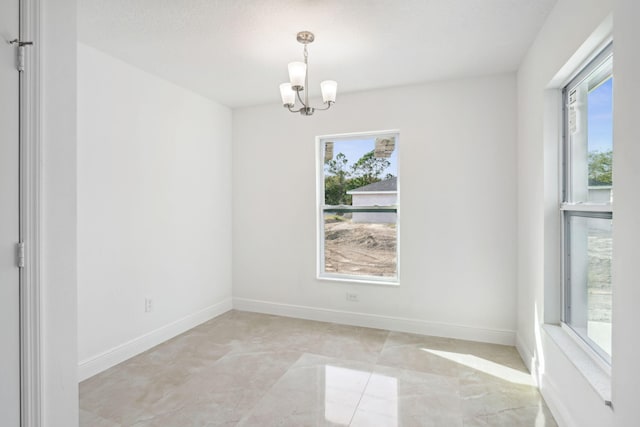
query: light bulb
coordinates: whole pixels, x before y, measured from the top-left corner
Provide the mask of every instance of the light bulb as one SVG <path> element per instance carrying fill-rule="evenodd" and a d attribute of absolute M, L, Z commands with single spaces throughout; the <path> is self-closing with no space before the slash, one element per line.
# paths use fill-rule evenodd
<path fill-rule="evenodd" d="M 337 90 L 337 82 L 332 80 L 326 80 L 321 82 L 321 89 L 323 100 L 326 103 L 331 102 L 335 102 L 336 98 Z"/>
<path fill-rule="evenodd" d="M 283 105 L 286 106 L 293 106 L 295 103 L 295 93 L 293 89 L 292 88 L 290 83 L 282 83 L 280 86 L 280 91 Z"/>
<path fill-rule="evenodd" d="M 300 90 L 304 89 L 307 66 L 304 62 L 292 62 L 288 64 L 288 68 L 290 80 L 291 85 L 293 90 Z"/>

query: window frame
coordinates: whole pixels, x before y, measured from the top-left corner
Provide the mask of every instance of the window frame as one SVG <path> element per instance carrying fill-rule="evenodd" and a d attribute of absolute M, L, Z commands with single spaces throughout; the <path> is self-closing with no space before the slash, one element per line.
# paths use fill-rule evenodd
<path fill-rule="evenodd" d="M 317 257 L 316 279 L 324 281 L 328 281 L 389 286 L 399 286 L 400 282 L 400 201 L 401 197 L 400 170 L 400 131 L 396 129 L 386 130 L 322 135 L 316 137 L 316 239 Z M 397 171 L 397 193 L 395 206 L 359 206 L 350 208 L 345 206 L 328 206 L 324 204 L 325 189 L 324 184 L 324 142 L 340 140 L 354 140 L 381 136 L 393 136 L 395 140 L 395 149 L 398 158 Z M 325 271 L 325 243 L 324 216 L 325 212 L 339 212 L 394 212 L 396 216 L 396 274 L 392 277 L 344 274 Z"/>
<path fill-rule="evenodd" d="M 572 217 L 608 219 L 613 220 L 613 203 L 575 202 L 572 198 L 572 170 L 573 164 L 569 123 L 569 94 L 605 62 L 613 57 L 613 43 L 609 42 L 605 47 L 562 86 L 562 135 L 561 166 L 561 185 L 559 213 L 561 218 L 561 327 L 569 331 L 571 335 L 578 338 L 599 360 L 610 368 L 612 358 L 596 343 L 587 336 L 579 331 L 570 324 L 571 310 L 569 306 L 571 299 L 570 245 L 571 239 L 570 227 L 569 223 Z M 613 78 L 613 67 L 606 75 Z M 609 77 L 601 80 L 606 81 Z"/>

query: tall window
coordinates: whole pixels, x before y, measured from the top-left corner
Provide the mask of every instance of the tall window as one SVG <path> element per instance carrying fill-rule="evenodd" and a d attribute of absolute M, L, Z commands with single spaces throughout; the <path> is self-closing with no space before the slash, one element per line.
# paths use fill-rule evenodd
<path fill-rule="evenodd" d="M 563 321 L 603 358 L 610 364 L 612 319 L 612 291 L 611 280 L 613 201 L 612 161 L 613 153 L 612 111 L 613 65 L 612 49 L 610 45 L 578 74 L 563 90 L 564 110 L 563 200 L 561 206 L 564 241 L 563 249 L 564 291 Z"/>
<path fill-rule="evenodd" d="M 318 239 L 319 243 L 318 258 L 318 276 L 322 278 L 368 282 L 398 283 L 398 213 L 399 197 L 398 164 L 398 134 L 394 132 L 375 133 L 318 138 Z"/>

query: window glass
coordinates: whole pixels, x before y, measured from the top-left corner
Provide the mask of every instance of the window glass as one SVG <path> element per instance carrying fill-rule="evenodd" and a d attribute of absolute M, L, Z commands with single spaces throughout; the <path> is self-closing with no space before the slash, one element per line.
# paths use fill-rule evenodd
<path fill-rule="evenodd" d="M 395 278 L 397 273 L 397 236 L 396 213 L 363 212 L 353 213 L 338 213 L 324 212 L 324 229 L 325 243 L 324 248 L 325 272 L 362 276 L 377 276 Z M 378 215 L 386 218 L 375 219 Z"/>
<path fill-rule="evenodd" d="M 567 197 L 567 202 L 574 203 L 610 203 L 613 197 L 612 184 L 613 128 L 612 129 L 613 101 L 612 57 L 609 57 L 588 76 L 569 89 L 568 95 L 569 121 L 568 131 L 569 135 L 569 151 L 570 163 L 568 173 L 569 185 Z"/>
<path fill-rule="evenodd" d="M 610 357 L 611 351 L 612 292 L 611 283 L 612 237 L 612 222 L 611 218 L 580 216 L 573 214 L 568 216 L 568 226 L 569 240 L 568 244 L 569 274 L 568 305 L 565 320 L 572 328 L 595 343 Z"/>
<path fill-rule="evenodd" d="M 320 227 L 319 273 L 320 277 L 381 281 L 397 281 L 398 273 L 398 202 L 399 198 L 397 148 L 398 134 L 376 134 L 345 137 L 320 138 L 321 177 L 320 182 Z"/>

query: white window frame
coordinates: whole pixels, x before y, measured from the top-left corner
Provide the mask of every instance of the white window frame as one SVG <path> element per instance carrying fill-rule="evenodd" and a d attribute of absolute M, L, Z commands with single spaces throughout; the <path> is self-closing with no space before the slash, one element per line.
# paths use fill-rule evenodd
<path fill-rule="evenodd" d="M 569 265 L 569 252 L 570 244 L 569 221 L 573 217 L 613 219 L 613 205 L 609 203 L 575 202 L 570 200 L 571 188 L 571 169 L 572 165 L 568 117 L 568 103 L 569 91 L 590 75 L 594 70 L 613 55 L 612 43 L 608 43 L 591 61 L 579 69 L 577 73 L 562 86 L 562 124 L 561 185 L 561 200 L 560 204 L 562 247 L 561 265 L 562 273 L 562 297 L 561 326 L 569 335 L 578 340 L 579 345 L 601 366 L 607 371 L 611 368 L 611 358 L 601 347 L 586 336 L 573 328 L 565 319 L 570 318 L 569 307 L 571 287 Z"/>
<path fill-rule="evenodd" d="M 316 137 L 316 210 L 317 216 L 316 220 L 317 228 L 317 279 L 332 281 L 389 286 L 400 286 L 400 193 L 400 176 L 399 147 L 400 133 L 398 129 L 389 130 L 323 135 Z M 351 140 L 392 135 L 395 139 L 395 149 L 398 155 L 397 190 L 397 201 L 395 207 L 361 206 L 347 209 L 352 212 L 361 211 L 367 211 L 388 212 L 391 208 L 396 214 L 396 275 L 392 277 L 342 274 L 324 271 L 325 261 L 324 214 L 329 209 L 324 203 L 324 142 L 335 140 Z"/>

